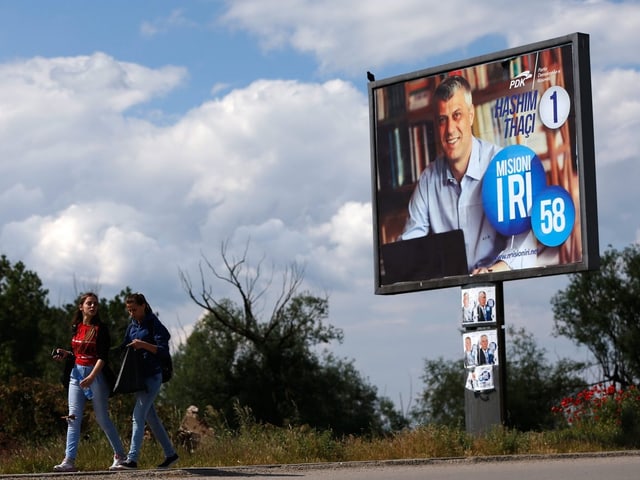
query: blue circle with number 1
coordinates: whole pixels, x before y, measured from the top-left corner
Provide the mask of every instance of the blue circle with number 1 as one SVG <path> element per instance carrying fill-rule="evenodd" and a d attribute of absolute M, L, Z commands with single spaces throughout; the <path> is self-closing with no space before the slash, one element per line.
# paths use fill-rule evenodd
<path fill-rule="evenodd" d="M 543 244 L 550 247 L 558 246 L 565 242 L 571 234 L 575 220 L 575 208 L 571 195 L 563 188 L 559 186 L 550 186 L 538 194 L 534 200 L 531 213 L 531 222 L 533 231 L 537 239 Z"/>

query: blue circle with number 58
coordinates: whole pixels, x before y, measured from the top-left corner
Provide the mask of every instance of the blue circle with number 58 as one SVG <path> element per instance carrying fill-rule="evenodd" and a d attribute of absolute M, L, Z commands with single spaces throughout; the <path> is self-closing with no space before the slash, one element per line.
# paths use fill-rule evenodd
<path fill-rule="evenodd" d="M 537 239 L 543 244 L 550 247 L 558 246 L 565 242 L 571 234 L 575 220 L 575 209 L 573 201 L 568 191 L 559 186 L 550 186 L 538 194 L 535 199 L 532 207 L 531 216 L 531 223 L 533 231 Z"/>

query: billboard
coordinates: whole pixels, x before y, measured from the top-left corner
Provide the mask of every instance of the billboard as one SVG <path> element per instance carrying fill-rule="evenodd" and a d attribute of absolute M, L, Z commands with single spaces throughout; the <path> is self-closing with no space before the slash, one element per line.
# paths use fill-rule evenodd
<path fill-rule="evenodd" d="M 594 147 L 588 34 L 577 33 L 566 36 L 394 77 L 369 82 L 375 277 L 375 294 L 387 294 L 583 271 L 599 267 Z"/>

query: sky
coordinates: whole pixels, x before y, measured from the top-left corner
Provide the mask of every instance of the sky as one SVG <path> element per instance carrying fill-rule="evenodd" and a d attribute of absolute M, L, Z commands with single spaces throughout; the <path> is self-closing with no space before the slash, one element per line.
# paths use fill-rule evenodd
<path fill-rule="evenodd" d="M 535 3 L 506 1 L 346 0 L 113 0 L 108 2 L 4 0 L 0 2 L 0 253 L 38 273 L 53 305 L 71 303 L 80 291 L 93 290 L 110 299 L 127 286 L 144 294 L 177 340 L 185 336 L 202 312 L 187 296 L 181 273 L 199 284 L 201 264 L 206 259 L 219 269 L 221 245 L 227 241 L 229 257 L 238 258 L 247 248 L 250 268 L 262 261 L 263 277 L 279 287 L 280 274 L 293 262 L 304 267 L 304 290 L 329 297 L 329 323 L 344 331 L 344 343 L 330 346 L 335 355 L 351 360 L 365 379 L 406 411 L 423 388 L 424 359 L 460 359 L 460 287 L 387 296 L 374 294 L 369 115 L 366 71 L 381 79 L 578 32 L 590 34 L 600 252 L 609 246 L 620 249 L 640 240 L 638 135 L 640 128 L 640 1 L 544 0 Z M 530 331 L 551 362 L 563 357 L 587 360 L 587 351 L 553 335 L 552 296 L 568 285 L 568 277 L 562 275 L 505 282 L 504 289 L 505 324 Z M 216 297 L 239 300 L 225 283 L 204 277 Z M 273 299 L 265 298 L 260 310 L 266 319 Z"/>

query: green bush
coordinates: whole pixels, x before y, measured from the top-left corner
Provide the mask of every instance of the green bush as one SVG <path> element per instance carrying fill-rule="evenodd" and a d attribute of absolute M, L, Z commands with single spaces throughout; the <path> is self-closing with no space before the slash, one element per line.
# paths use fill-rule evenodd
<path fill-rule="evenodd" d="M 63 417 L 67 414 L 67 406 L 66 393 L 61 384 L 53 385 L 34 378 L 18 376 L 12 376 L 7 383 L 0 385 L 0 451 L 4 451 L 27 441 L 35 445 L 40 441 L 45 441 L 66 431 L 66 421 Z"/>

